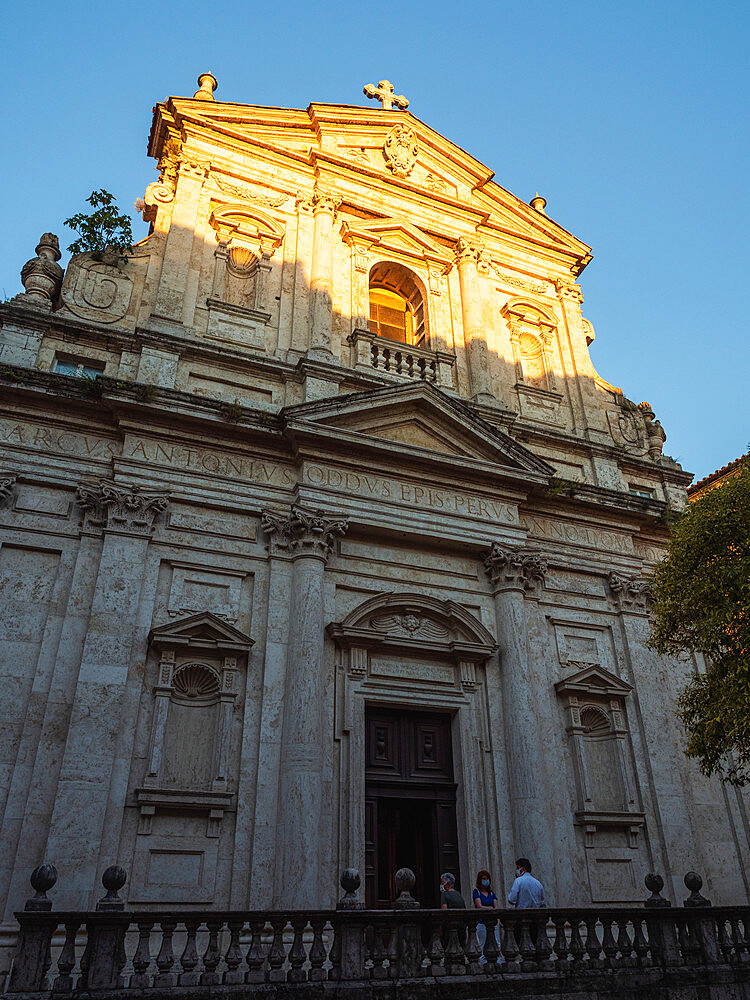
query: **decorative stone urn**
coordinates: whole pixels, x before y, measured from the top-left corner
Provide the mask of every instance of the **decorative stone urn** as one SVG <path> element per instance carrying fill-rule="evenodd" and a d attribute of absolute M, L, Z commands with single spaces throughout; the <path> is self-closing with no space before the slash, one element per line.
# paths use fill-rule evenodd
<path fill-rule="evenodd" d="M 21 270 L 21 279 L 27 297 L 36 305 L 43 308 L 50 308 L 60 291 L 63 277 L 63 269 L 57 262 L 61 256 L 58 237 L 51 233 L 43 233 L 36 247 L 36 257 L 28 261 Z"/>

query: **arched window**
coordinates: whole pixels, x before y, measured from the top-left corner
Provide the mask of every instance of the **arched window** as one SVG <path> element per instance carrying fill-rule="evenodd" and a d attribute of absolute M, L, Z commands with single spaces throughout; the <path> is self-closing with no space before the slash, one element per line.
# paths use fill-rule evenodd
<path fill-rule="evenodd" d="M 414 276 L 407 268 L 392 262 L 379 262 L 370 270 L 370 329 L 379 336 L 402 343 L 418 346 L 427 346 L 427 337 L 423 296 Z"/>

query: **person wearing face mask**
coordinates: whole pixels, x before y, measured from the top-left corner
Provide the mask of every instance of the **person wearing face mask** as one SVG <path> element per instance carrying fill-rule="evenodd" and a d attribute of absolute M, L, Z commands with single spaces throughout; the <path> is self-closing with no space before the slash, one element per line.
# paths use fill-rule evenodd
<path fill-rule="evenodd" d="M 473 901 L 476 908 L 481 910 L 498 909 L 498 899 L 492 888 L 491 874 L 486 870 L 480 870 L 477 875 L 476 886 L 473 891 Z M 479 921 L 476 928 L 477 940 L 483 952 L 486 939 L 486 927 L 483 921 Z M 499 926 L 495 923 L 495 937 L 499 949 L 500 947 Z M 486 959 L 483 953 L 480 959 L 480 964 L 486 964 Z M 503 959 L 500 955 L 497 960 L 498 964 L 503 963 Z"/>
<path fill-rule="evenodd" d="M 519 908 L 542 908 L 546 906 L 543 884 L 531 874 L 531 864 L 528 858 L 519 858 L 516 862 L 515 878 L 508 897 L 509 905 Z"/>
<path fill-rule="evenodd" d="M 450 873 L 445 873 L 441 875 L 440 886 L 440 904 L 442 909 L 466 909 L 466 904 L 462 896 L 455 888 L 455 876 Z"/>

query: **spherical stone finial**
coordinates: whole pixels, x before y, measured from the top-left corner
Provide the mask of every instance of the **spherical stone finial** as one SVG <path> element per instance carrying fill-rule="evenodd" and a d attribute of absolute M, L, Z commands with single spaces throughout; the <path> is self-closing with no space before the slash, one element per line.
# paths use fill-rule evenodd
<path fill-rule="evenodd" d="M 337 909 L 348 910 L 359 910 L 365 908 L 365 903 L 358 898 L 357 891 L 361 884 L 361 880 L 358 870 L 351 868 L 347 868 L 341 873 L 340 884 L 345 891 L 345 895 L 338 901 Z"/>
<path fill-rule="evenodd" d="M 218 86 L 218 82 L 215 76 L 208 71 L 199 75 L 198 80 L 199 89 L 194 94 L 192 98 L 202 100 L 211 101 L 215 100 L 213 93 Z"/>
<path fill-rule="evenodd" d="M 416 883 L 416 877 L 414 873 L 411 869 L 405 867 L 400 869 L 395 873 L 394 880 L 395 887 L 399 895 L 394 904 L 394 909 L 412 909 L 419 908 L 419 902 L 412 897 L 411 892 Z"/>
<path fill-rule="evenodd" d="M 120 866 L 114 865 L 108 867 L 104 872 L 102 878 L 102 884 L 107 891 L 105 896 L 97 903 L 97 910 L 120 910 L 124 909 L 124 904 L 118 895 L 118 891 L 124 886 L 127 880 L 127 872 Z"/>
<path fill-rule="evenodd" d="M 698 891 L 702 888 L 703 882 L 702 877 L 697 873 L 693 871 L 688 871 L 684 877 L 684 884 L 686 888 L 692 892 Z"/>
<path fill-rule="evenodd" d="M 536 192 L 534 197 L 530 201 L 531 207 L 542 214 L 546 214 L 545 210 L 547 202 L 545 198 Z"/>
<path fill-rule="evenodd" d="M 651 896 L 645 901 L 645 907 L 667 907 L 671 906 L 670 902 L 661 896 L 662 889 L 664 888 L 664 881 L 662 877 L 655 873 L 650 873 L 645 876 L 644 881 L 647 889 L 651 892 Z"/>
<path fill-rule="evenodd" d="M 684 885 L 690 892 L 689 896 L 684 902 L 684 907 L 706 907 L 711 906 L 710 901 L 700 893 L 703 883 L 702 877 L 697 873 L 693 871 L 688 871 L 684 877 Z"/>
<path fill-rule="evenodd" d="M 48 911 L 52 909 L 52 902 L 47 898 L 46 894 L 56 883 L 58 876 L 55 866 L 49 863 L 43 863 L 35 868 L 30 877 L 30 883 L 35 892 L 34 896 L 26 901 L 25 910 L 30 911 Z"/>
<path fill-rule="evenodd" d="M 343 871 L 340 881 L 341 886 L 347 894 L 355 894 L 361 885 L 361 881 L 359 873 L 356 869 L 348 868 Z"/>

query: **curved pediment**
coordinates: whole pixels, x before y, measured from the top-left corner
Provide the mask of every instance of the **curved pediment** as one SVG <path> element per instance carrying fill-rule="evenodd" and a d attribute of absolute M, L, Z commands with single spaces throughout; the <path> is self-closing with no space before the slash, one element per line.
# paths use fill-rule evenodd
<path fill-rule="evenodd" d="M 454 601 L 444 601 L 420 594 L 405 593 L 392 593 L 375 596 L 361 604 L 340 623 L 333 623 L 328 626 L 328 633 L 344 647 L 397 646 L 401 648 L 442 650 L 467 657 L 480 661 L 489 657 L 496 648 L 494 637 L 473 614 Z"/>

